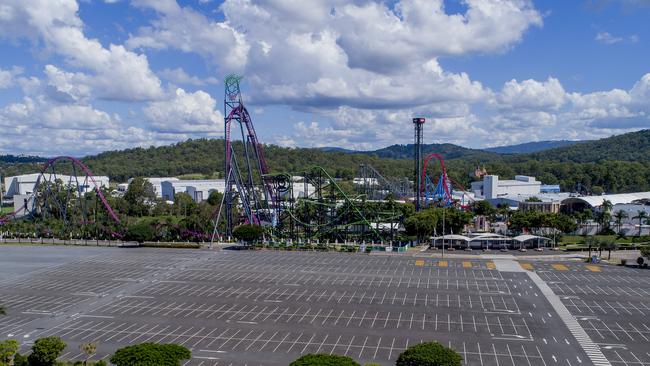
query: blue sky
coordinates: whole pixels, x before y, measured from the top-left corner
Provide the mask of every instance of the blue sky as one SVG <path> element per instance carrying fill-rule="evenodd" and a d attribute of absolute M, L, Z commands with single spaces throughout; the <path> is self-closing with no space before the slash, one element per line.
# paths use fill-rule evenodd
<path fill-rule="evenodd" d="M 243 75 L 244 97 L 261 141 L 286 146 L 337 146 L 353 149 L 370 149 L 412 141 L 411 116 L 426 116 L 425 142 L 448 142 L 471 147 L 483 147 L 550 139 L 594 139 L 646 128 L 650 125 L 649 17 L 650 0 L 578 0 L 574 1 L 482 0 L 451 1 L 433 0 L 370 1 L 318 0 L 225 0 L 132 0 L 6 0 L 0 7 L 0 125 L 0 154 L 81 155 L 131 147 L 168 144 L 192 138 L 217 138 L 223 135 L 223 77 L 230 72 Z"/>

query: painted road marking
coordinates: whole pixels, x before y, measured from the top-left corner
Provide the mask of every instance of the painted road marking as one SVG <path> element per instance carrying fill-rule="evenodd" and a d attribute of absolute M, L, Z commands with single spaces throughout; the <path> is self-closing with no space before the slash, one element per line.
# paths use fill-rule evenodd
<path fill-rule="evenodd" d="M 578 322 L 574 316 L 570 313 L 562 301 L 536 272 L 526 272 L 531 280 L 535 283 L 545 297 L 567 327 L 580 346 L 595 366 L 611 366 L 611 363 L 606 359 L 598 345 L 597 346 Z"/>
<path fill-rule="evenodd" d="M 527 263 L 520 263 L 520 265 L 523 269 L 527 270 L 531 270 L 531 271 L 535 268 L 531 265 L 533 264 Z"/>
<path fill-rule="evenodd" d="M 552 264 L 552 267 L 557 270 L 562 271 L 568 271 L 568 267 L 566 265 L 562 264 Z"/>
<path fill-rule="evenodd" d="M 438 264 L 441 267 L 448 267 L 448 262 L 446 261 L 439 261 Z"/>
<path fill-rule="evenodd" d="M 599 266 L 593 265 L 586 265 L 586 267 L 589 271 L 594 272 L 601 272 L 601 268 Z"/>
<path fill-rule="evenodd" d="M 424 260 L 416 260 L 415 263 L 416 266 L 424 266 Z"/>
<path fill-rule="evenodd" d="M 463 261 L 463 268 L 470 268 L 472 267 L 472 263 L 468 261 Z"/>

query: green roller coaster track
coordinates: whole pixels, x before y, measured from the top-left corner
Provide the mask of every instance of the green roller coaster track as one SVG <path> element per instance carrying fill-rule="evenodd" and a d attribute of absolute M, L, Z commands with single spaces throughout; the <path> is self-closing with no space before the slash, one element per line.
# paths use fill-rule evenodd
<path fill-rule="evenodd" d="M 373 227 L 371 223 L 359 209 L 356 204 L 355 200 L 351 199 L 345 192 L 336 182 L 334 178 L 321 166 L 314 166 L 311 170 L 312 173 L 320 173 L 326 178 L 329 183 L 342 198 L 346 209 L 341 212 L 337 212 L 337 216 L 329 222 L 322 224 L 313 224 L 304 222 L 298 218 L 294 212 L 290 209 L 283 210 L 286 211 L 294 222 L 302 226 L 312 228 L 318 228 L 318 229 L 330 226 L 333 228 L 327 231 L 320 231 L 313 237 L 317 238 L 330 233 L 340 226 L 339 222 L 351 211 L 358 217 L 358 220 L 341 225 L 347 227 L 357 225 L 367 225 L 377 239 L 381 239 L 380 233 Z M 308 202 L 311 204 L 332 207 L 332 204 L 305 199 L 303 199 L 303 202 Z M 361 197 L 360 195 L 357 200 Z"/>

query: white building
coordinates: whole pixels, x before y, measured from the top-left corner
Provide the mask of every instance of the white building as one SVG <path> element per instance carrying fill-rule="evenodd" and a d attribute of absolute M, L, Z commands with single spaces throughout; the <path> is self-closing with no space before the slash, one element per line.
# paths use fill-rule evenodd
<path fill-rule="evenodd" d="M 306 183 L 304 177 L 300 176 L 292 176 L 292 182 L 293 198 L 295 199 L 302 198 L 306 198 L 315 193 L 315 187 L 310 183 Z"/>
<path fill-rule="evenodd" d="M 638 225 L 639 221 L 638 218 L 634 219 L 640 211 L 644 211 L 650 218 L 650 205 L 643 204 L 639 203 L 621 203 L 617 204 L 614 204 L 612 210 L 611 208 L 612 221 L 616 220 L 614 216 L 617 212 L 621 211 L 625 212 L 626 218 L 622 219 L 622 224 L 629 224 Z"/>
<path fill-rule="evenodd" d="M 477 198 L 483 198 L 487 200 L 494 200 L 500 197 L 522 195 L 526 196 L 537 195 L 541 193 L 541 189 L 542 183 L 533 177 L 521 175 L 517 175 L 514 180 L 500 180 L 498 176 L 494 175 L 485 175 L 482 181 L 472 182 L 471 185 L 471 189 Z"/>
<path fill-rule="evenodd" d="M 359 186 L 379 186 L 379 182 L 377 178 L 365 177 L 357 177 L 353 178 L 353 184 Z"/>
<path fill-rule="evenodd" d="M 162 182 L 169 181 L 179 181 L 179 179 L 174 177 L 152 177 L 148 178 L 142 178 L 152 184 L 154 192 L 157 198 L 161 198 L 163 197 L 162 192 Z M 132 178 L 128 180 L 128 184 L 130 184 L 133 180 L 133 178 Z M 127 188 L 128 190 L 128 185 Z"/>
<path fill-rule="evenodd" d="M 4 180 L 5 190 L 5 197 L 12 198 L 17 195 L 28 195 L 34 192 L 35 187 L 40 175 L 38 172 L 34 174 L 30 174 L 6 177 Z M 41 179 L 41 183 L 44 181 L 49 181 L 60 180 L 63 184 L 78 187 L 82 194 L 92 191 L 95 187 L 92 181 L 83 176 L 54 175 L 47 172 Z M 95 182 L 101 187 L 108 188 L 110 182 L 109 178 L 105 176 L 93 176 Z"/>
<path fill-rule="evenodd" d="M 201 202 L 207 199 L 212 192 L 215 191 L 222 193 L 225 191 L 225 180 L 221 179 L 211 180 L 179 180 L 173 177 L 173 180 L 167 180 L 160 183 L 161 190 L 160 190 L 162 198 L 169 201 L 173 201 L 175 193 L 187 193 L 197 202 Z"/>

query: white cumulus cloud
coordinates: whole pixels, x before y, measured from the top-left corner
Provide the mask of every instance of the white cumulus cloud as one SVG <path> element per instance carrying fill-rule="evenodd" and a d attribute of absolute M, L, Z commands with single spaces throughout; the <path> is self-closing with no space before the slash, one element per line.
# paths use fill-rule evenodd
<path fill-rule="evenodd" d="M 203 133 L 215 135 L 222 135 L 221 130 L 223 122 L 223 114 L 217 108 L 217 101 L 204 91 L 197 91 L 193 93 L 187 92 L 179 87 L 169 100 L 152 102 L 144 109 L 144 113 L 150 126 L 156 131 L 166 133 Z"/>

